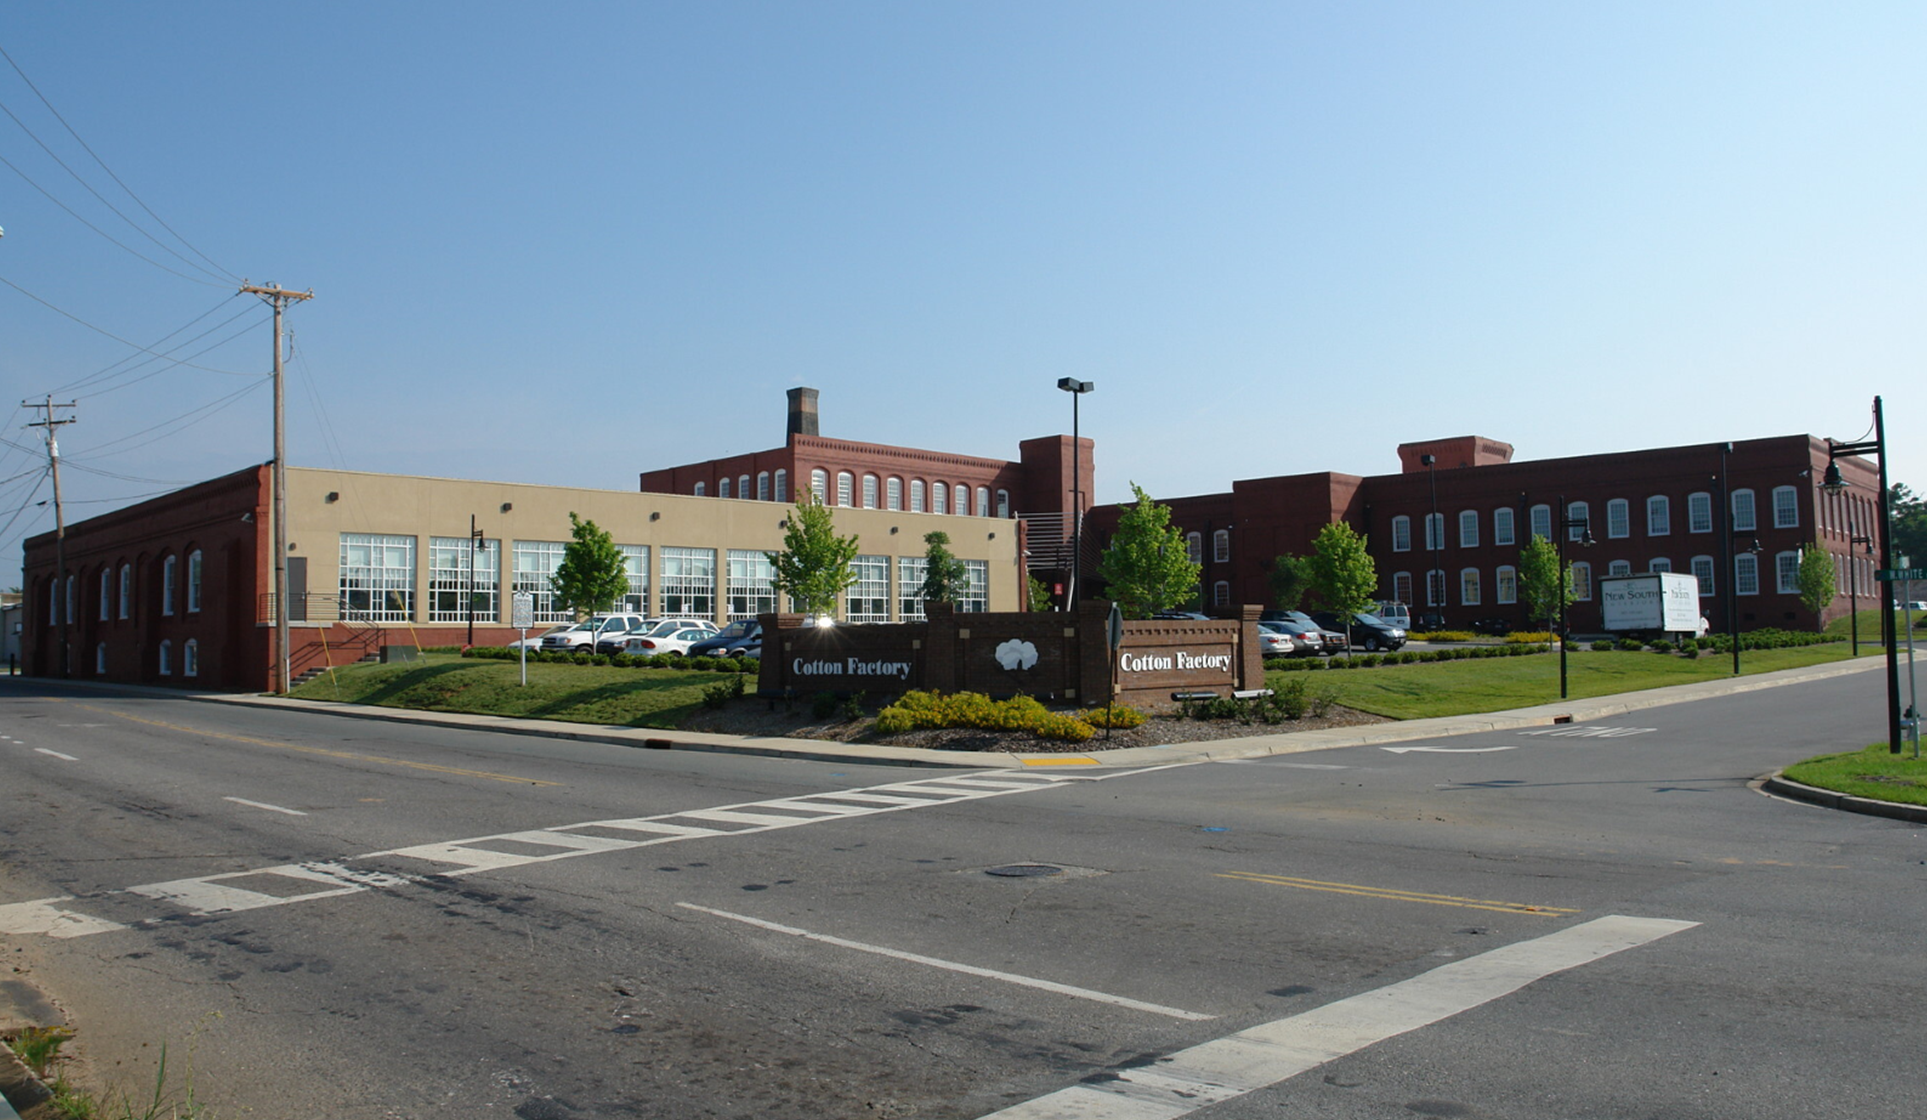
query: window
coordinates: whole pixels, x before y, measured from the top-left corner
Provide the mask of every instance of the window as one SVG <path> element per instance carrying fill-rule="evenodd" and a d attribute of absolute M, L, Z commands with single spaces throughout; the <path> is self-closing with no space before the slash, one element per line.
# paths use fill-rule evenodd
<path fill-rule="evenodd" d="M 1652 573 L 1662 573 L 1671 572 L 1673 569 L 1669 558 L 1659 557 L 1649 561 L 1647 572 Z"/>
<path fill-rule="evenodd" d="M 65 621 L 76 621 L 77 601 L 77 574 L 70 574 L 67 579 L 65 611 Z M 189 610 L 198 610 L 198 605 L 190 606 Z M 198 598 L 196 597 L 193 602 L 198 603 Z"/>
<path fill-rule="evenodd" d="M 877 477 L 867 473 L 862 480 L 862 508 L 869 509 L 878 508 L 879 491 Z"/>
<path fill-rule="evenodd" d="M 649 550 L 647 546 L 631 545 L 616 545 L 623 557 L 627 586 L 620 609 L 631 613 L 648 614 L 649 566 Z"/>
<path fill-rule="evenodd" d="M 926 508 L 925 502 L 926 490 L 925 482 L 920 479 L 913 479 L 910 484 L 910 512 L 924 512 Z"/>
<path fill-rule="evenodd" d="M 1615 560 L 1608 563 L 1608 576 L 1628 576 L 1632 574 L 1632 569 L 1630 561 L 1624 560 Z"/>
<path fill-rule="evenodd" d="M 769 472 L 763 471 L 757 474 L 756 489 L 756 498 L 760 501 L 771 501 L 771 481 Z"/>
<path fill-rule="evenodd" d="M 133 588 L 133 570 L 131 564 L 124 563 L 120 568 L 119 577 L 118 618 L 125 620 L 129 618 L 132 610 Z"/>
<path fill-rule="evenodd" d="M 160 676 L 172 676 L 172 642 L 164 639 L 158 644 L 158 654 L 157 671 Z"/>
<path fill-rule="evenodd" d="M 965 559 L 966 588 L 957 608 L 959 613 L 986 612 L 988 605 L 988 561 Z"/>
<path fill-rule="evenodd" d="M 774 567 L 767 554 L 763 551 L 730 549 L 727 554 L 727 616 L 729 620 L 752 619 L 763 613 L 773 613 L 778 609 Z"/>
<path fill-rule="evenodd" d="M 899 618 L 902 622 L 925 620 L 924 603 L 921 593 L 922 586 L 927 574 L 927 561 L 923 556 L 897 558 L 897 574 Z M 947 487 L 939 483 L 934 490 L 940 495 Z"/>
<path fill-rule="evenodd" d="M 112 599 L 111 591 L 112 585 L 112 567 L 103 567 L 99 574 L 99 619 L 104 622 L 110 618 Z"/>
<path fill-rule="evenodd" d="M 414 557 L 416 542 L 415 537 L 343 533 L 340 537 L 339 602 L 343 620 L 402 622 L 414 620 Z"/>
<path fill-rule="evenodd" d="M 1566 517 L 1568 541 L 1581 541 L 1590 527 L 1589 503 L 1582 501 L 1575 501 L 1568 504 Z"/>
<path fill-rule="evenodd" d="M 1713 557 L 1703 555 L 1693 557 L 1690 562 L 1692 574 L 1698 579 L 1698 593 L 1700 597 L 1710 597 L 1716 594 L 1715 579 L 1716 566 Z"/>
<path fill-rule="evenodd" d="M 1412 600 L 1412 593 L 1413 585 L 1411 572 L 1398 572 L 1394 574 L 1392 583 L 1393 593 L 1392 597 L 1396 601 L 1409 604 Z"/>
<path fill-rule="evenodd" d="M 717 497 L 726 499 L 731 497 L 731 478 L 725 477 L 718 481 L 718 490 Z"/>
<path fill-rule="evenodd" d="M 836 504 L 845 507 L 851 506 L 854 501 L 854 488 L 855 482 L 854 475 L 850 472 L 838 472 L 837 479 Z"/>
<path fill-rule="evenodd" d="M 1798 595 L 1799 591 L 1799 571 L 1802 554 L 1798 551 L 1785 551 L 1776 554 L 1775 561 L 1777 580 L 1777 591 L 1782 594 Z"/>
<path fill-rule="evenodd" d="M 975 498 L 976 503 L 975 510 L 976 515 L 980 517 L 990 516 L 990 496 L 989 487 L 976 487 Z"/>
<path fill-rule="evenodd" d="M 852 571 L 855 577 L 846 594 L 846 619 L 852 623 L 886 623 L 890 621 L 889 587 L 889 556 L 858 556 L 852 559 Z"/>
<path fill-rule="evenodd" d="M 1000 518 L 1007 518 L 1011 517 L 1009 496 L 1008 491 L 1000 488 L 996 492 L 996 516 Z"/>
<path fill-rule="evenodd" d="M 1410 516 L 1401 515 L 1393 518 L 1391 523 L 1392 531 L 1392 543 L 1393 551 L 1398 552 L 1409 551 L 1411 546 Z"/>
<path fill-rule="evenodd" d="M 199 672 L 198 639 L 189 639 L 184 643 L 182 662 L 182 674 L 186 677 L 197 677 Z"/>
<path fill-rule="evenodd" d="M 811 490 L 817 503 L 822 504 L 828 504 L 829 499 L 828 480 L 827 472 L 821 469 L 811 471 Z"/>
<path fill-rule="evenodd" d="M 1464 510 L 1459 515 L 1459 548 L 1478 548 L 1480 543 L 1479 514 L 1473 510 Z"/>
<path fill-rule="evenodd" d="M 1708 533 L 1713 531 L 1713 521 L 1711 509 L 1711 494 L 1704 492 L 1696 492 L 1688 495 L 1688 533 Z"/>
<path fill-rule="evenodd" d="M 1516 546 L 1515 511 L 1509 507 L 1502 507 L 1493 510 L 1493 526 L 1494 544 L 1498 546 Z"/>
<path fill-rule="evenodd" d="M 1230 585 L 1227 580 L 1214 582 L 1213 591 L 1213 604 L 1220 607 L 1228 606 L 1230 602 Z"/>
<path fill-rule="evenodd" d="M 774 490 L 772 500 L 779 503 L 788 502 L 787 469 L 779 469 L 774 474 Z M 819 500 L 822 495 L 822 487 L 819 483 L 815 487 Z"/>
<path fill-rule="evenodd" d="M 1442 514 L 1432 513 L 1426 515 L 1425 522 L 1425 546 L 1428 551 L 1435 551 L 1444 548 L 1444 518 Z"/>
<path fill-rule="evenodd" d="M 1571 576 L 1574 601 L 1590 601 L 1593 597 L 1593 582 L 1590 562 L 1574 562 L 1571 566 Z"/>
<path fill-rule="evenodd" d="M 1772 492 L 1773 524 L 1775 528 L 1795 528 L 1799 526 L 1798 492 L 1793 486 L 1781 486 L 1775 488 Z"/>
<path fill-rule="evenodd" d="M 1740 553 L 1734 556 L 1734 594 L 1744 596 L 1758 595 L 1759 590 L 1757 557 L 1751 553 Z"/>
<path fill-rule="evenodd" d="M 716 550 L 711 548 L 687 548 L 665 547 L 661 550 L 662 576 L 661 580 L 662 614 L 671 617 L 713 618 L 715 613 Z"/>
<path fill-rule="evenodd" d="M 1495 601 L 1500 604 L 1512 604 L 1517 602 L 1517 578 L 1516 569 L 1511 566 L 1500 566 L 1495 573 Z"/>
<path fill-rule="evenodd" d="M 1647 519 L 1647 532 L 1649 536 L 1662 536 L 1670 534 L 1670 502 L 1668 496 L 1656 495 L 1648 498 L 1646 503 Z"/>
<path fill-rule="evenodd" d="M 1740 489 L 1732 492 L 1731 497 L 1733 522 L 1732 527 L 1735 532 L 1752 532 L 1757 530 L 1757 521 L 1755 495 L 1751 489 Z"/>
<path fill-rule="evenodd" d="M 1201 533 L 1191 532 L 1185 536 L 1187 561 L 1197 564 L 1202 562 L 1202 542 Z"/>
<path fill-rule="evenodd" d="M 499 541 L 476 541 L 470 538 L 431 537 L 429 576 L 429 622 L 463 622 L 470 618 L 469 591 L 473 589 L 473 617 L 475 621 L 493 623 L 497 619 L 499 584 Z"/>
<path fill-rule="evenodd" d="M 198 613 L 202 608 L 202 579 L 204 566 L 202 552 L 197 549 L 189 554 L 187 564 L 186 610 L 190 613 Z"/>
<path fill-rule="evenodd" d="M 1230 559 L 1230 534 L 1228 530 L 1220 529 L 1213 532 L 1213 559 L 1215 563 L 1227 563 Z"/>
<path fill-rule="evenodd" d="M 177 574 L 177 557 L 170 554 L 163 559 L 162 568 L 160 612 L 164 616 L 172 616 L 174 612 L 175 587 Z"/>
<path fill-rule="evenodd" d="M 707 488 L 705 482 L 698 482 L 694 484 L 692 492 L 694 496 L 706 496 Z"/>
<path fill-rule="evenodd" d="M 1428 589 L 1427 594 L 1427 606 L 1436 607 L 1445 605 L 1447 588 L 1446 581 L 1446 573 L 1439 569 L 1432 569 L 1427 574 Z"/>
<path fill-rule="evenodd" d="M 1460 596 L 1462 605 L 1472 606 L 1481 605 L 1481 572 L 1475 568 L 1466 568 L 1460 572 Z"/>
<path fill-rule="evenodd" d="M 948 511 L 947 499 L 949 490 L 948 484 L 937 482 L 932 485 L 931 491 L 932 497 L 932 512 L 945 515 Z"/>
<path fill-rule="evenodd" d="M 532 621 L 539 624 L 549 624 L 573 621 L 573 614 L 556 606 L 549 579 L 561 563 L 567 544 L 557 541 L 514 541 L 511 552 L 511 591 L 517 593 L 530 593 L 533 598 Z"/>
<path fill-rule="evenodd" d="M 1630 503 L 1624 499 L 1612 499 L 1607 503 L 1606 528 L 1606 536 L 1610 539 L 1622 539 L 1630 536 Z"/>
<path fill-rule="evenodd" d="M 747 500 L 751 497 L 750 484 L 750 475 L 744 474 L 737 479 L 737 495 L 740 499 Z"/>
<path fill-rule="evenodd" d="M 96 673 L 103 676 L 107 671 L 107 647 L 105 642 L 99 642 L 96 648 Z"/>
<path fill-rule="evenodd" d="M 954 489 L 954 513 L 959 516 L 966 516 L 969 512 L 968 506 L 969 496 L 968 487 L 962 484 L 957 484 Z"/>
<path fill-rule="evenodd" d="M 1540 504 L 1531 507 L 1529 513 L 1529 530 L 1531 535 L 1545 538 L 1548 542 L 1552 540 L 1552 514 L 1550 505 Z"/>
<path fill-rule="evenodd" d="M 903 482 L 901 478 L 893 476 L 886 480 L 885 497 L 886 503 L 885 508 L 892 511 L 901 511 L 903 507 Z"/>

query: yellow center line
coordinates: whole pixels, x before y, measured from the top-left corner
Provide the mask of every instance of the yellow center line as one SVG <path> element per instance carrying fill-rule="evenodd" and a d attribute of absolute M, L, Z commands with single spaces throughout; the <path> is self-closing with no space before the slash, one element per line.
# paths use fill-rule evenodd
<path fill-rule="evenodd" d="M 1306 889 L 1399 901 L 1415 902 L 1504 912 L 1556 916 L 1580 913 L 1577 909 L 1551 907 L 1492 900 L 1475 899 L 1354 884 L 1331 882 L 1256 873 L 1219 873 L 1219 877 Z"/>
<path fill-rule="evenodd" d="M 211 731 L 177 725 L 83 704 L 78 707 L 142 724 L 187 734 L 347 760 L 384 764 L 459 776 L 481 778 L 523 785 L 558 786 L 562 783 L 385 757 L 361 754 Z"/>

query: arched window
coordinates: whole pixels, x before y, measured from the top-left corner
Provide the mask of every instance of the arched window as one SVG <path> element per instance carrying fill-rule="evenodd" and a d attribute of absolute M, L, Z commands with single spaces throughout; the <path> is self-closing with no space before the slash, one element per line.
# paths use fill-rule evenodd
<path fill-rule="evenodd" d="M 1202 563 L 1202 538 L 1199 532 L 1189 532 L 1185 537 L 1187 558 L 1192 564 Z"/>
<path fill-rule="evenodd" d="M 1653 495 L 1646 500 L 1647 524 L 1647 532 L 1649 536 L 1662 536 L 1670 534 L 1670 499 L 1664 495 Z"/>
<path fill-rule="evenodd" d="M 1008 491 L 1000 488 L 996 492 L 996 517 L 1007 518 L 1011 517 L 1009 496 Z"/>
<path fill-rule="evenodd" d="M 1744 552 L 1734 555 L 1734 594 L 1741 596 L 1753 596 L 1759 594 L 1758 569 L 1757 556 L 1749 552 Z"/>
<path fill-rule="evenodd" d="M 1516 569 L 1511 566 L 1501 566 L 1495 572 L 1495 601 L 1500 604 L 1514 604 L 1517 600 L 1517 578 Z"/>
<path fill-rule="evenodd" d="M 1213 537 L 1213 559 L 1215 563 L 1224 563 L 1230 561 L 1230 551 L 1231 547 L 1230 532 L 1224 529 L 1214 530 Z"/>
<path fill-rule="evenodd" d="M 1476 606 L 1481 604 L 1481 574 L 1478 568 L 1465 568 L 1460 572 L 1461 605 Z"/>
<path fill-rule="evenodd" d="M 1214 584 L 1213 593 L 1214 605 L 1222 607 L 1230 604 L 1230 584 L 1226 581 L 1218 581 Z"/>
<path fill-rule="evenodd" d="M 976 503 L 975 510 L 977 516 L 982 517 L 991 516 L 989 487 L 976 487 L 975 499 Z"/>
<path fill-rule="evenodd" d="M 945 515 L 948 511 L 948 499 L 949 488 L 947 484 L 941 482 L 937 482 L 932 485 L 931 492 L 933 501 L 932 512 Z"/>
<path fill-rule="evenodd" d="M 751 498 L 750 481 L 750 477 L 747 473 L 739 476 L 737 483 L 737 496 L 741 499 L 747 500 Z"/>
<path fill-rule="evenodd" d="M 1409 551 L 1411 547 L 1410 516 L 1400 515 L 1392 518 L 1391 525 L 1393 551 L 1398 552 Z"/>
<path fill-rule="evenodd" d="M 1777 579 L 1777 590 L 1780 594 L 1799 595 L 1799 569 L 1801 561 L 1801 554 L 1798 550 L 1778 552 L 1775 557 L 1775 564 Z"/>
<path fill-rule="evenodd" d="M 64 619 L 70 622 L 77 621 L 77 574 L 70 574 L 67 579 Z"/>
<path fill-rule="evenodd" d="M 1444 549 L 1444 515 L 1437 513 L 1426 514 L 1425 523 L 1425 541 L 1427 550 L 1432 551 Z"/>
<path fill-rule="evenodd" d="M 695 482 L 692 492 L 694 496 L 706 496 L 707 492 L 706 482 Z"/>
<path fill-rule="evenodd" d="M 769 471 L 762 471 L 757 474 L 756 489 L 756 498 L 760 501 L 769 501 L 771 497 L 770 476 Z"/>
<path fill-rule="evenodd" d="M 778 469 L 774 475 L 774 489 L 773 500 L 780 503 L 788 501 L 787 484 L 787 469 Z M 819 486 L 816 492 L 821 498 L 821 487 Z"/>
<path fill-rule="evenodd" d="M 1395 572 L 1392 579 L 1393 599 L 1398 602 L 1409 604 L 1412 600 L 1413 575 L 1409 572 Z"/>
<path fill-rule="evenodd" d="M 1581 541 L 1590 527 L 1589 503 L 1582 501 L 1575 501 L 1568 504 L 1566 516 L 1568 541 Z"/>
<path fill-rule="evenodd" d="M 1750 489 L 1737 489 L 1731 493 L 1733 531 L 1738 532 L 1752 532 L 1757 530 L 1757 517 L 1754 491 Z"/>
<path fill-rule="evenodd" d="M 1500 507 L 1493 510 L 1494 542 L 1497 546 L 1516 546 L 1515 511 L 1509 507 Z"/>
<path fill-rule="evenodd" d="M 1545 538 L 1549 543 L 1552 539 L 1552 517 L 1551 506 L 1544 504 L 1532 506 L 1529 511 L 1529 530 L 1531 535 Z"/>
<path fill-rule="evenodd" d="M 163 639 L 158 646 L 158 676 L 170 676 L 172 672 L 172 641 Z"/>
<path fill-rule="evenodd" d="M 118 619 L 130 619 L 133 605 L 133 569 L 130 563 L 122 563 L 119 574 Z"/>
<path fill-rule="evenodd" d="M 1800 523 L 1798 504 L 1798 491 L 1793 486 L 1781 486 L 1775 488 L 1772 493 L 1773 524 L 1775 528 L 1797 528 Z"/>
<path fill-rule="evenodd" d="M 1630 561 L 1624 560 L 1612 560 L 1608 566 L 1608 576 L 1628 576 L 1632 574 L 1632 569 Z"/>
<path fill-rule="evenodd" d="M 878 508 L 879 486 L 877 477 L 871 474 L 866 474 L 862 480 L 862 508 L 869 509 Z"/>
<path fill-rule="evenodd" d="M 885 509 L 892 511 L 901 511 L 903 507 L 903 482 L 901 478 L 892 475 L 886 480 L 885 489 Z"/>
<path fill-rule="evenodd" d="M 1715 580 L 1716 564 L 1711 556 L 1694 556 L 1690 561 L 1692 573 L 1698 579 L 1698 594 L 1702 597 L 1710 597 L 1716 594 Z"/>
<path fill-rule="evenodd" d="M 1571 569 L 1573 598 L 1577 601 L 1590 601 L 1593 597 L 1593 582 L 1590 562 L 1572 562 Z"/>
<path fill-rule="evenodd" d="M 817 502 L 821 504 L 828 504 L 829 500 L 828 477 L 827 472 L 821 469 L 816 469 L 811 472 L 811 489 Z"/>
<path fill-rule="evenodd" d="M 184 645 L 182 662 L 183 676 L 188 677 L 197 677 L 199 672 L 198 641 L 194 639 L 188 639 Z"/>
<path fill-rule="evenodd" d="M 1445 605 L 1447 594 L 1447 573 L 1441 569 L 1433 569 L 1427 572 L 1428 591 L 1427 596 L 1427 607 L 1440 607 Z"/>
<path fill-rule="evenodd" d="M 955 514 L 959 516 L 968 515 L 969 511 L 968 505 L 969 493 L 968 487 L 962 484 L 957 484 L 954 489 L 954 496 Z"/>
<path fill-rule="evenodd" d="M 1712 494 L 1705 492 L 1695 492 L 1688 495 L 1688 533 L 1709 533 L 1713 531 L 1712 502 Z"/>
<path fill-rule="evenodd" d="M 1477 548 L 1480 544 L 1480 534 L 1479 515 L 1476 510 L 1463 510 L 1459 515 L 1459 547 L 1464 548 Z"/>
<path fill-rule="evenodd" d="M 161 598 L 160 609 L 162 616 L 171 616 L 175 613 L 174 603 L 177 574 L 177 557 L 169 553 L 162 561 Z"/>
<path fill-rule="evenodd" d="M 186 609 L 188 613 L 199 613 L 202 608 L 203 553 L 197 549 L 188 554 L 186 582 Z"/>
<path fill-rule="evenodd" d="M 1630 536 L 1630 505 L 1626 499 L 1612 499 L 1607 502 L 1606 527 L 1606 536 L 1610 539 L 1622 539 Z"/>
<path fill-rule="evenodd" d="M 854 494 L 855 478 L 851 472 L 844 471 L 837 474 L 837 505 L 845 507 L 851 506 L 854 502 Z"/>
<path fill-rule="evenodd" d="M 99 619 L 104 622 L 111 617 L 111 601 L 112 571 L 111 567 L 103 567 L 99 574 Z"/>
<path fill-rule="evenodd" d="M 731 497 L 731 479 L 727 477 L 723 477 L 718 482 L 718 488 L 717 497 L 726 499 Z"/>
<path fill-rule="evenodd" d="M 107 646 L 104 641 L 97 644 L 96 653 L 96 674 L 104 675 L 107 671 Z"/>
<path fill-rule="evenodd" d="M 926 484 L 922 479 L 913 479 L 910 483 L 910 512 L 925 512 Z"/>
<path fill-rule="evenodd" d="M 1673 571 L 1670 559 L 1665 557 L 1657 557 L 1650 560 L 1647 569 L 1649 573 L 1664 573 Z"/>

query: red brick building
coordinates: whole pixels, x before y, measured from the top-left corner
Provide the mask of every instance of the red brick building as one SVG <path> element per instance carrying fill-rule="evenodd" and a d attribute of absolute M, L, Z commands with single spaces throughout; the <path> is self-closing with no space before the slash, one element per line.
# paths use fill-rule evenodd
<path fill-rule="evenodd" d="M 1584 522 L 1595 543 L 1584 547 L 1577 523 L 1565 529 L 1578 599 L 1569 611 L 1570 625 L 1581 631 L 1600 627 L 1596 580 L 1606 576 L 1664 569 L 1699 576 L 1704 614 L 1716 631 L 1728 629 L 1726 578 L 1731 580 L 1739 628 L 1811 628 L 1849 611 L 1849 579 L 1863 598 L 1877 593 L 1872 580 L 1879 548 L 1877 469 L 1858 459 L 1839 460 L 1850 488 L 1836 496 L 1818 488 L 1828 462 L 1825 439 L 1798 435 L 1708 445 L 1666 448 L 1515 463 L 1510 445 L 1473 435 L 1400 445 L 1401 473 L 1367 477 L 1322 473 L 1234 481 L 1230 493 L 1163 499 L 1203 568 L 1202 599 L 1211 605 L 1272 602 L 1267 572 L 1280 554 L 1305 554 L 1324 525 L 1342 520 L 1364 535 L 1381 577 L 1380 597 L 1409 603 L 1415 616 L 1434 612 L 1452 629 L 1482 618 L 1506 619 L 1529 629 L 1517 587 L 1518 550 L 1534 532 L 1552 539 L 1559 522 Z M 1801 552 L 1817 539 L 1834 558 L 1838 597 L 1818 618 L 1800 602 L 1795 580 Z M 1086 525 L 1101 544 L 1114 531 L 1120 506 L 1094 508 Z M 1722 533 L 1722 491 L 1732 531 Z M 1873 538 L 1872 552 L 1851 539 Z"/>

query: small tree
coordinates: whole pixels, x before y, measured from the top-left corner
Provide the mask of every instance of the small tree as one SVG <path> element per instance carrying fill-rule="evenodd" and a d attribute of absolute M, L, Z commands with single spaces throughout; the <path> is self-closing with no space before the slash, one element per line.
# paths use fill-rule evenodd
<path fill-rule="evenodd" d="M 833 615 L 838 597 L 856 581 L 852 562 L 858 551 L 857 536 L 839 537 L 834 531 L 832 512 L 816 498 L 812 490 L 802 490 L 786 530 L 783 552 L 764 553 L 773 565 L 776 590 L 788 596 L 800 611 L 813 615 Z"/>
<path fill-rule="evenodd" d="M 1535 533 L 1529 542 L 1521 548 L 1517 576 L 1519 593 L 1526 606 L 1529 618 L 1546 620 L 1548 629 L 1555 629 L 1560 610 L 1573 601 L 1570 562 L 1561 570 L 1557 549 L 1546 537 Z"/>
<path fill-rule="evenodd" d="M 1797 582 L 1802 603 L 1818 616 L 1835 597 L 1836 573 L 1833 557 L 1825 549 L 1821 541 L 1816 539 L 1803 550 L 1797 573 Z"/>
<path fill-rule="evenodd" d="M 925 602 L 941 602 L 955 606 L 962 602 L 968 589 L 967 567 L 949 551 L 950 538 L 943 531 L 932 531 L 923 538 L 926 545 L 926 574 L 920 593 Z"/>
<path fill-rule="evenodd" d="M 1304 559 L 1304 564 L 1311 581 L 1310 593 L 1325 609 L 1344 615 L 1362 612 L 1373 604 L 1378 582 L 1374 561 L 1367 550 L 1366 541 L 1343 521 L 1326 524 L 1314 541 L 1312 554 Z"/>
<path fill-rule="evenodd" d="M 580 617 L 608 611 L 623 598 L 628 589 L 628 579 L 623 555 L 616 547 L 609 533 L 600 529 L 593 520 L 582 520 L 571 510 L 572 540 L 565 548 L 562 561 L 550 578 L 550 585 L 556 604 Z"/>
<path fill-rule="evenodd" d="M 1170 524 L 1170 507 L 1155 503 L 1143 489 L 1131 483 L 1136 502 L 1124 508 L 1111 541 L 1099 561 L 1097 571 L 1125 615 L 1138 619 L 1187 601 L 1196 596 L 1203 565 L 1190 561 L 1181 532 Z"/>
<path fill-rule="evenodd" d="M 1047 612 L 1054 609 L 1051 587 L 1035 575 L 1027 575 L 1027 586 L 1028 609 L 1033 612 Z"/>
<path fill-rule="evenodd" d="M 1280 610 L 1297 610 L 1306 593 L 1311 590 L 1312 582 L 1307 557 L 1287 555 L 1275 557 L 1267 577 L 1273 599 Z"/>

